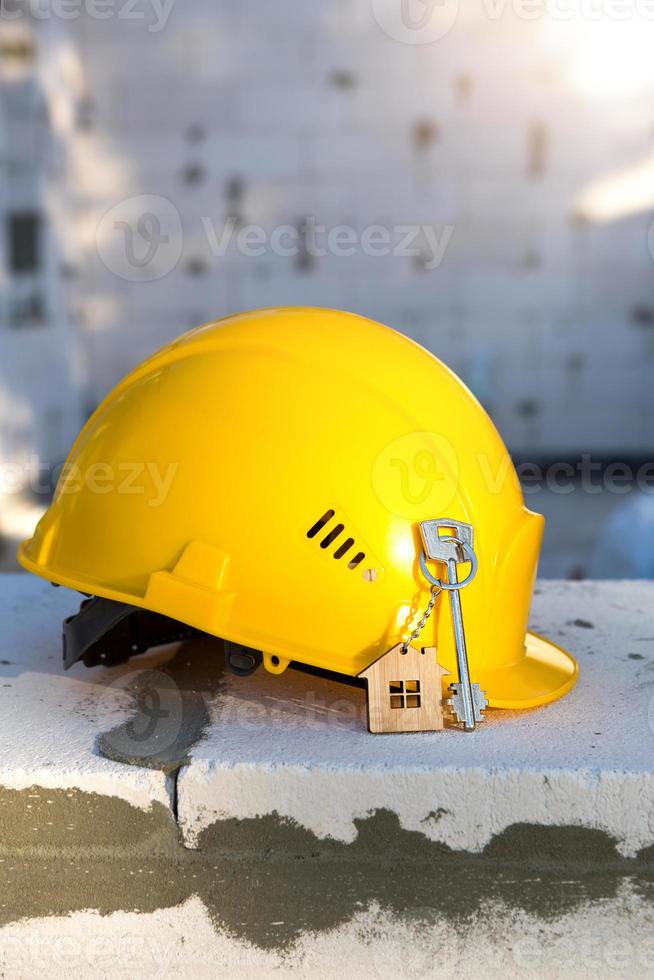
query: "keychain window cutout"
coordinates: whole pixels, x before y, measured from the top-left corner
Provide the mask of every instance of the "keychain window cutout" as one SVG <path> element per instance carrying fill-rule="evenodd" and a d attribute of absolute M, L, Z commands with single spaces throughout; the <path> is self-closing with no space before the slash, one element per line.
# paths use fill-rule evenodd
<path fill-rule="evenodd" d="M 417 679 L 413 680 L 394 680 L 389 682 L 390 705 L 392 709 L 415 708 L 419 708 L 421 704 L 420 693 L 420 681 Z"/>
<path fill-rule="evenodd" d="M 442 690 L 443 677 L 449 673 L 437 660 L 437 651 L 435 647 L 417 648 L 399 641 L 358 675 L 366 680 L 367 690 L 367 714 L 368 728 L 371 733 L 391 733 L 441 731 L 444 726 Z"/>

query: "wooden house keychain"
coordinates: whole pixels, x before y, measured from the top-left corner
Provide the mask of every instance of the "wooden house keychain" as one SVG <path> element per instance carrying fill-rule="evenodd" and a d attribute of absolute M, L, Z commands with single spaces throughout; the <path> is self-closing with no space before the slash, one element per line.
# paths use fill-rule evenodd
<path fill-rule="evenodd" d="M 367 681 L 368 728 L 373 733 L 436 731 L 444 728 L 446 710 L 452 721 L 461 725 L 465 731 L 474 731 L 477 722 L 483 721 L 487 700 L 484 692 L 470 678 L 460 592 L 476 575 L 478 564 L 474 548 L 474 531 L 471 525 L 450 518 L 420 522 L 420 529 L 423 546 L 420 557 L 420 569 L 431 585 L 431 595 L 427 606 L 409 639 L 393 647 L 358 675 Z M 411 644 L 417 640 L 443 591 L 449 592 L 457 656 L 458 681 L 450 685 L 451 697 L 442 704 L 442 677 L 449 673 L 437 660 L 437 647 L 427 647 L 420 650 Z M 447 573 L 444 579 L 434 577 L 427 566 L 428 560 L 445 564 Z M 470 563 L 470 571 L 462 581 L 458 581 L 458 564 Z"/>

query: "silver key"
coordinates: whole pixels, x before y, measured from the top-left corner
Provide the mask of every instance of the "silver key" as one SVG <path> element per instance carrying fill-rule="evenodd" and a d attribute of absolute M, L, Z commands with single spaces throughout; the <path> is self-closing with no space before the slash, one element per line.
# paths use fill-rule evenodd
<path fill-rule="evenodd" d="M 456 647 L 459 681 L 449 686 L 453 696 L 447 702 L 456 718 L 463 726 L 466 731 L 474 731 L 477 721 L 484 721 L 483 712 L 487 705 L 486 695 L 477 684 L 471 682 L 461 604 L 460 589 L 470 582 L 476 573 L 477 563 L 473 548 L 474 532 L 472 525 L 449 519 L 422 522 L 420 526 L 424 549 L 421 565 L 423 571 L 431 581 L 449 592 Z M 431 560 L 442 562 L 447 566 L 447 581 L 440 581 L 433 578 L 426 568 L 425 556 Z M 458 581 L 458 564 L 471 561 L 471 571 L 463 582 Z"/>

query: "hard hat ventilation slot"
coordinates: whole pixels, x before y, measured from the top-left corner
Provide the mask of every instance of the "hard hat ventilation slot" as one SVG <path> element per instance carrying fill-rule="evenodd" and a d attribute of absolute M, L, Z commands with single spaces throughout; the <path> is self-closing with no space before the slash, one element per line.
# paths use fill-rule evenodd
<path fill-rule="evenodd" d="M 307 538 L 312 539 L 321 531 L 325 529 L 327 525 L 335 515 L 335 509 L 328 509 L 306 533 Z M 328 531 L 320 542 L 321 549 L 326 550 L 341 536 L 345 529 L 344 523 L 338 523 L 332 529 Z M 348 537 L 340 543 L 333 553 L 333 558 L 338 560 L 344 557 L 354 545 L 354 538 Z M 347 564 L 348 569 L 353 570 L 357 568 L 366 557 L 365 553 L 360 551 L 354 555 Z M 372 581 L 377 577 L 376 572 L 371 570 L 368 580 Z"/>
<path fill-rule="evenodd" d="M 344 529 L 344 524 L 338 524 L 329 532 L 321 542 L 320 547 L 325 550 L 329 545 L 333 543 L 337 537 L 341 534 Z"/>
<path fill-rule="evenodd" d="M 350 549 L 354 543 L 354 539 L 350 537 L 345 540 L 337 549 L 334 553 L 333 557 L 338 560 L 344 556 Z"/>
<path fill-rule="evenodd" d="M 314 538 L 318 533 L 328 522 L 334 516 L 335 512 L 333 509 L 330 509 L 311 527 L 307 533 L 307 538 Z"/>

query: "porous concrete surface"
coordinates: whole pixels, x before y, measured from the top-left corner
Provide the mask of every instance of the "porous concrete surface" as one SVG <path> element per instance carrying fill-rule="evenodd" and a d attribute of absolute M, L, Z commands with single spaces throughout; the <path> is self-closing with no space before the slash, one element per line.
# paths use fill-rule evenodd
<path fill-rule="evenodd" d="M 651 762 L 654 667 L 654 584 L 545 583 L 535 596 L 533 624 L 579 657 L 582 673 L 576 691 L 555 705 L 522 713 L 495 711 L 473 736 L 456 731 L 423 735 L 372 736 L 365 732 L 363 690 L 295 672 L 238 679 L 223 674 L 220 643 L 208 641 L 161 649 L 114 668 L 60 668 L 60 620 L 75 610 L 79 597 L 26 576 L 0 576 L 3 633 L 0 671 L 0 970 L 8 977 L 77 976 L 324 977 L 356 973 L 362 977 L 564 977 L 650 977 L 654 968 L 654 845 Z"/>
<path fill-rule="evenodd" d="M 131 716 L 130 678 L 137 668 L 131 663 L 119 668 L 90 671 L 79 664 L 64 674 L 61 661 L 61 628 L 63 619 L 77 611 L 83 597 L 26 575 L 1 575 L 0 584 L 0 785 L 13 790 L 24 790 L 33 786 L 49 789 L 76 790 L 123 800 L 135 807 L 147 810 L 156 803 L 170 807 L 170 788 L 164 772 L 139 768 L 129 768 L 100 756 L 94 748 L 99 734 Z"/>
<path fill-rule="evenodd" d="M 357 911 L 347 924 L 329 932 L 304 934 L 290 950 L 278 951 L 240 942 L 215 926 L 200 899 L 193 898 L 174 909 L 162 909 L 154 913 L 115 913 L 106 917 L 90 912 L 44 920 L 19 922 L 0 930 L 0 968 L 6 977 L 51 980 L 53 976 L 161 980 L 176 978 L 263 980 L 291 977 L 295 980 L 408 980 L 505 980 L 621 978 L 650 980 L 654 966 L 654 918 L 650 907 L 636 901 L 626 886 L 617 897 L 599 906 L 590 906 L 547 921 L 527 913 L 512 916 L 499 902 L 472 916 L 465 930 L 454 931 L 447 920 L 427 924 L 419 907 L 408 921 L 372 902 L 367 909 Z"/>
<path fill-rule="evenodd" d="M 517 712 L 492 709 L 473 735 L 456 730 L 395 736 L 371 736 L 365 729 L 364 691 L 289 671 L 275 679 L 262 672 L 245 680 L 230 677 L 214 709 L 214 722 L 205 740 L 193 750 L 193 764 L 181 772 L 178 787 L 179 820 L 188 844 L 194 846 L 201 831 L 219 818 L 248 817 L 274 812 L 292 819 L 318 836 L 350 841 L 356 837 L 355 820 L 381 808 L 396 813 L 403 828 L 418 831 L 457 850 L 481 851 L 493 837 L 515 823 L 578 826 L 602 830 L 617 840 L 620 853 L 628 857 L 654 842 L 654 777 L 652 761 L 654 738 L 654 585 L 647 583 L 543 583 L 536 590 L 532 618 L 534 627 L 574 653 L 582 668 L 577 686 L 568 696 L 546 707 Z"/>

